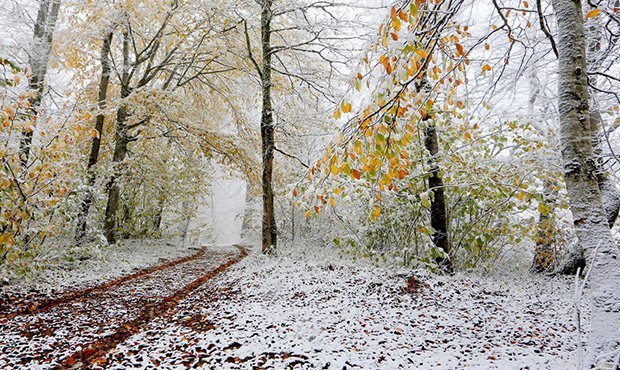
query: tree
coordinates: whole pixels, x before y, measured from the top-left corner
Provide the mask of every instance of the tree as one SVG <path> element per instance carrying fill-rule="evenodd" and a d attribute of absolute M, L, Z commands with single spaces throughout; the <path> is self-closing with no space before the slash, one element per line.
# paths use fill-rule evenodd
<path fill-rule="evenodd" d="M 265 254 L 277 247 L 277 233 L 275 217 L 273 183 L 273 166 L 275 142 L 275 132 L 271 99 L 272 83 L 272 54 L 271 37 L 272 31 L 271 27 L 273 14 L 272 11 L 272 0 L 263 0 L 261 8 L 261 36 L 262 62 L 260 72 L 262 96 L 261 123 L 262 163 L 262 196 L 263 204 L 262 227 L 262 250 Z"/>
<path fill-rule="evenodd" d="M 34 117 L 40 117 L 39 111 L 44 92 L 46 79 L 54 32 L 56 27 L 61 1 L 59 0 L 41 0 L 39 3 L 39 8 L 34 30 L 33 44 L 30 53 L 29 63 L 31 70 L 31 74 L 29 82 L 30 87 L 35 93 L 30 102 L 30 106 Z M 30 154 L 33 136 L 35 128 L 29 126 L 23 130 L 20 142 L 20 160 L 23 168 L 27 167 Z"/>
<path fill-rule="evenodd" d="M 260 61 L 254 57 L 252 42 L 252 31 L 248 25 L 248 20 L 243 18 L 247 54 L 260 81 L 261 93 L 261 106 L 262 198 L 263 203 L 262 222 L 262 249 L 265 254 L 276 249 L 278 236 L 276 219 L 274 181 L 274 156 L 276 152 L 302 163 L 298 157 L 283 150 L 276 145 L 276 131 L 283 128 L 276 124 L 273 107 L 274 93 L 274 85 L 291 84 L 287 93 L 302 99 L 325 100 L 333 104 L 338 87 L 331 85 L 342 72 L 338 69 L 349 62 L 352 49 L 351 41 L 361 38 L 343 31 L 351 22 L 349 16 L 338 18 L 333 13 L 345 14 L 344 10 L 354 8 L 345 2 L 327 1 L 309 1 L 303 0 L 283 1 L 275 6 L 273 0 L 263 0 L 259 2 L 260 8 Z M 302 97 L 302 89 L 307 94 Z"/>
<path fill-rule="evenodd" d="M 101 76 L 99 85 L 98 100 L 98 106 L 99 110 L 96 119 L 87 166 L 87 188 L 86 193 L 82 202 L 78 223 L 78 239 L 82 239 L 85 235 L 89 210 L 93 200 L 93 194 L 92 187 L 94 186 L 96 178 L 93 168 L 98 163 L 105 118 L 105 113 L 108 88 L 110 80 L 111 68 L 110 60 L 111 46 L 114 34 L 113 29 L 104 36 L 100 54 L 101 66 Z"/>
<path fill-rule="evenodd" d="M 592 289 L 592 313 L 588 365 L 607 367 L 603 364 L 612 364 L 620 343 L 620 267 L 620 253 L 611 236 L 596 175 L 597 171 L 596 159 L 592 144 L 593 126 L 589 104 L 586 55 L 586 42 L 583 11 L 581 1 L 567 0 L 553 0 L 557 23 L 559 56 L 558 63 L 558 83 L 561 139 L 564 173 L 576 231 L 581 245 L 592 265 L 589 278 Z"/>

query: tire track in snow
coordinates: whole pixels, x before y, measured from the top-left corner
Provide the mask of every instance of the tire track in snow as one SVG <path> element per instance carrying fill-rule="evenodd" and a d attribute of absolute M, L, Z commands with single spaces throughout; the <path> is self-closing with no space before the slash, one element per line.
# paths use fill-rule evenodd
<path fill-rule="evenodd" d="M 0 319 L 0 368 L 49 368 L 62 369 L 87 366 L 95 363 L 118 344 L 130 336 L 140 331 L 143 326 L 154 318 L 169 315 L 179 300 L 185 298 L 201 285 L 239 261 L 248 254 L 245 248 L 237 246 L 237 251 L 231 248 L 227 251 L 204 254 L 198 258 L 124 282 L 95 296 L 60 304 L 46 311 L 16 317 L 12 320 Z"/>
<path fill-rule="evenodd" d="M 27 300 L 12 308 L 10 303 L 5 303 L 7 312 L 0 314 L 0 319 L 6 318 L 11 319 L 19 315 L 31 314 L 48 311 L 52 308 L 56 306 L 80 299 L 91 298 L 95 294 L 99 294 L 105 291 L 121 284 L 161 270 L 167 269 L 186 262 L 202 257 L 205 252 L 205 248 L 201 248 L 198 252 L 192 255 L 177 259 L 164 264 L 149 267 L 138 271 L 132 274 L 126 275 L 92 287 L 74 291 L 63 294 L 59 297 L 46 299 L 38 301 L 36 300 Z"/>

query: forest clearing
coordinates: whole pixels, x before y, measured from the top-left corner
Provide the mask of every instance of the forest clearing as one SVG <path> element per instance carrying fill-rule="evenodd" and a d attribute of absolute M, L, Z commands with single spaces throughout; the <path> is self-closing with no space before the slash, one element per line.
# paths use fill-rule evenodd
<path fill-rule="evenodd" d="M 238 0 L 0 0 L 0 369 L 185 369 L 620 369 L 620 235 L 616 221 L 620 212 L 620 44 L 620 0 Z"/>

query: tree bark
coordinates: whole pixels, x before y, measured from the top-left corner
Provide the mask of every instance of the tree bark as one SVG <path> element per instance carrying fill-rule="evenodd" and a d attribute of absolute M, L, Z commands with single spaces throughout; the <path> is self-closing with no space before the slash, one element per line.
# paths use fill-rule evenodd
<path fill-rule="evenodd" d="M 433 242 L 437 248 L 440 248 L 449 257 L 452 250 L 449 238 L 449 233 L 447 211 L 443 179 L 439 176 L 440 170 L 437 159 L 439 152 L 439 146 L 436 125 L 430 120 L 426 120 L 427 125 L 424 129 L 424 139 L 425 147 L 430 153 L 429 163 L 431 176 L 428 179 L 429 189 L 431 192 L 431 225 L 434 230 L 432 237 Z M 453 270 L 450 258 L 438 258 L 437 262 L 449 271 Z"/>
<path fill-rule="evenodd" d="M 115 144 L 113 156 L 113 173 L 107 185 L 108 197 L 105 214 L 104 229 L 105 235 L 108 243 L 112 244 L 116 242 L 116 214 L 120 198 L 120 188 L 117 180 L 119 173 L 119 167 L 126 157 L 129 140 L 127 133 L 127 126 L 126 126 L 128 115 L 127 108 L 124 101 L 130 94 L 130 90 L 128 85 L 129 57 L 129 39 L 128 32 L 126 29 L 123 34 L 123 70 L 121 78 L 121 102 L 117 112 L 116 123 Z"/>
<path fill-rule="evenodd" d="M 602 201 L 609 228 L 613 228 L 620 210 L 620 192 L 615 181 L 603 156 L 605 144 L 603 140 L 606 140 L 603 124 L 603 118 L 595 103 L 596 89 L 590 89 L 592 103 L 590 107 L 590 119 L 592 138 L 592 146 L 596 162 L 596 177 L 599 189 L 601 193 Z M 589 71 L 598 71 L 601 61 L 597 59 L 597 54 L 600 52 L 603 33 L 601 25 L 595 20 L 591 21 L 586 29 L 587 51 L 586 63 Z M 578 245 L 577 248 L 570 251 L 561 262 L 557 273 L 568 275 L 574 275 L 579 268 L 584 269 L 586 265 L 586 261 L 584 251 Z M 589 83 L 593 86 L 597 86 L 597 78 L 594 76 L 589 76 Z"/>
<path fill-rule="evenodd" d="M 107 95 L 111 72 L 110 57 L 111 45 L 114 32 L 110 32 L 104 37 L 100 57 L 102 68 L 98 97 L 98 104 L 99 112 L 96 118 L 95 128 L 97 135 L 92 138 L 90 152 L 87 167 L 87 188 L 85 196 L 81 205 L 81 210 L 78 223 L 78 239 L 84 238 L 86 230 L 86 222 L 91 204 L 93 200 L 93 195 L 92 188 L 94 185 L 96 178 L 93 168 L 98 162 L 101 144 L 101 137 L 103 133 Z"/>
<path fill-rule="evenodd" d="M 597 180 L 596 158 L 592 144 L 592 126 L 589 105 L 589 97 L 586 68 L 586 43 L 584 27 L 584 16 L 580 0 L 552 0 L 556 15 L 559 39 L 558 82 L 560 125 L 560 135 L 565 179 L 576 231 L 581 246 L 592 264 L 590 276 L 592 303 L 591 329 L 588 341 L 588 353 L 587 362 L 590 367 L 604 367 L 611 366 L 617 354 L 613 353 L 620 347 L 620 253 L 612 238 L 605 213 Z"/>
<path fill-rule="evenodd" d="M 592 104 L 590 108 L 590 116 L 592 131 L 593 150 L 597 158 L 597 179 L 601 193 L 609 227 L 613 227 L 620 211 L 620 193 L 605 161 L 603 157 L 605 135 L 603 122 L 603 118 L 599 109 L 595 103 L 597 91 L 591 88 L 591 97 Z M 588 71 L 598 71 L 601 66 L 601 62 L 598 58 L 601 49 L 603 34 L 603 26 L 594 18 L 589 24 L 586 30 L 587 50 L 587 63 Z M 597 87 L 597 79 L 595 75 L 589 77 L 590 86 Z"/>
<path fill-rule="evenodd" d="M 271 98 L 272 78 L 272 67 L 271 63 L 272 59 L 271 39 L 272 0 L 263 0 L 261 15 L 262 66 L 261 76 L 262 88 L 261 140 L 262 142 L 262 157 L 263 161 L 262 170 L 263 211 L 262 226 L 262 253 L 268 253 L 276 249 L 277 243 L 277 235 L 274 204 L 273 181 L 273 163 L 274 157 L 275 135 Z"/>
<path fill-rule="evenodd" d="M 56 25 L 60 8 L 60 0 L 40 0 L 40 4 L 34 29 L 33 46 L 30 54 L 29 61 L 31 72 L 29 87 L 35 92 L 34 96 L 30 99 L 30 107 L 35 123 L 41 112 L 39 112 L 44 91 L 45 80 L 47 73 L 53 38 L 53 35 Z M 26 127 L 22 132 L 20 140 L 20 163 L 23 168 L 27 167 L 30 154 L 34 131 L 34 127 Z"/>
<path fill-rule="evenodd" d="M 557 232 L 556 223 L 555 219 L 548 213 L 540 211 L 539 214 L 538 228 L 536 238 L 536 243 L 534 256 L 531 268 L 531 271 L 538 273 L 544 272 L 556 267 L 558 262 L 554 247 L 556 240 L 555 236 Z M 549 180 L 545 180 L 543 184 L 543 198 L 541 202 L 548 210 L 552 210 L 557 201 L 557 191 L 552 189 L 552 185 Z"/>

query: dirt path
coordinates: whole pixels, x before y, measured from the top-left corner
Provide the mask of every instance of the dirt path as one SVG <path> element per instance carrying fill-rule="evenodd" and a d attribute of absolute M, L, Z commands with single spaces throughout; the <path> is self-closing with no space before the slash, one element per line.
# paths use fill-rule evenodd
<path fill-rule="evenodd" d="M 170 314 L 179 300 L 185 298 L 201 285 L 248 255 L 246 249 L 238 246 L 214 250 L 208 249 L 189 258 L 153 268 L 80 293 L 52 301 L 34 308 L 28 312 L 22 309 L 22 314 L 0 317 L 0 368 L 65 368 L 78 367 L 97 362 L 119 343 L 138 332 L 152 319 Z"/>
<path fill-rule="evenodd" d="M 9 296 L 0 297 L 0 318 L 6 318 L 13 319 L 16 315 L 32 314 L 38 312 L 44 312 L 58 305 L 98 294 L 123 283 L 157 271 L 165 269 L 202 257 L 205 252 L 205 248 L 201 248 L 195 254 L 181 258 L 162 264 L 149 267 L 138 271 L 132 274 L 126 275 L 120 277 L 101 284 L 73 291 L 62 293 L 55 297 L 47 297 L 43 298 L 35 296 L 33 297 L 17 297 L 11 300 Z"/>

